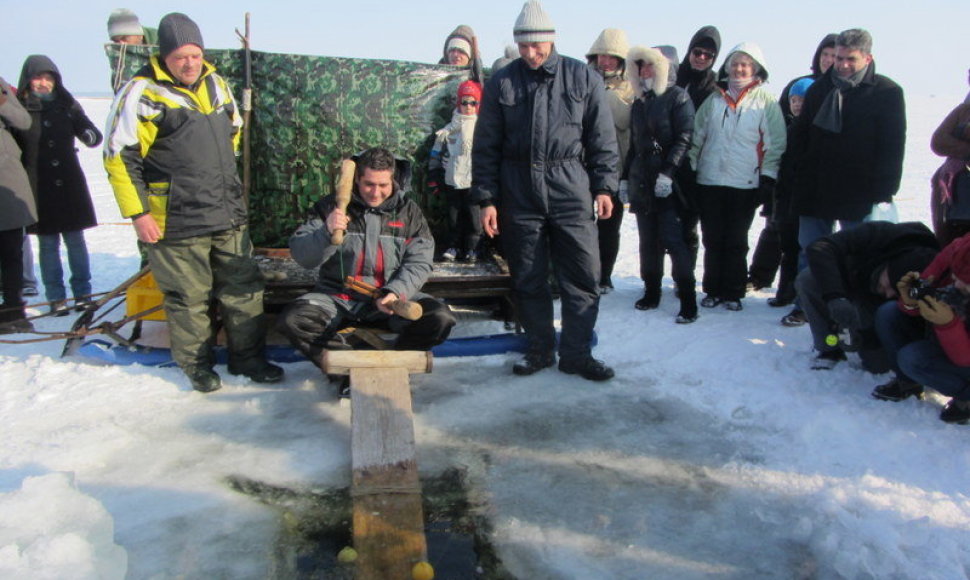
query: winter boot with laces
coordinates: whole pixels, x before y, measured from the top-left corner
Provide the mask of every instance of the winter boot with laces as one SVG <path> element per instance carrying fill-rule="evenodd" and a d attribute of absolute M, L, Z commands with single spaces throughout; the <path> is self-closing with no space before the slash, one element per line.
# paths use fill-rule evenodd
<path fill-rule="evenodd" d="M 897 377 L 885 384 L 878 386 L 872 391 L 871 396 L 875 399 L 894 402 L 900 402 L 912 396 L 922 399 L 923 393 L 923 387 L 917 383 L 907 380 L 901 379 Z"/>

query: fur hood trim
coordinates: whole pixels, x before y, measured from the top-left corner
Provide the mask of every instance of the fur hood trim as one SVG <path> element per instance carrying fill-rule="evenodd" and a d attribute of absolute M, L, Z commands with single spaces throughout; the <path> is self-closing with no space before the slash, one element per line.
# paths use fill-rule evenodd
<path fill-rule="evenodd" d="M 626 78 L 634 90 L 637 99 L 645 95 L 640 81 L 638 62 L 653 63 L 655 76 L 653 91 L 657 96 L 662 95 L 667 89 L 670 84 L 670 77 L 671 63 L 660 50 L 643 46 L 634 46 L 629 52 L 627 57 Z"/>

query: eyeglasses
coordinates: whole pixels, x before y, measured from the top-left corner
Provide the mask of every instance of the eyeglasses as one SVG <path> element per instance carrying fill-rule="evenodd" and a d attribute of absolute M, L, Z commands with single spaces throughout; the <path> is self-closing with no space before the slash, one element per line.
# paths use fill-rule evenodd
<path fill-rule="evenodd" d="M 692 56 L 699 59 L 703 58 L 708 59 L 712 59 L 715 57 L 715 53 L 699 48 L 694 48 L 691 52 Z"/>
<path fill-rule="evenodd" d="M 463 106 L 478 106 L 479 102 L 475 100 L 463 100 L 459 103 Z"/>

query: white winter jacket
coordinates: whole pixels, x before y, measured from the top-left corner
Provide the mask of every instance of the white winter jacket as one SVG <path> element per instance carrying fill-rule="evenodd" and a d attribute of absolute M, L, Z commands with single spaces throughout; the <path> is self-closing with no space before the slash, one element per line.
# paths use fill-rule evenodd
<path fill-rule="evenodd" d="M 440 162 L 445 171 L 445 183 L 456 189 L 467 189 L 471 187 L 472 175 L 472 144 L 477 115 L 464 115 L 455 110 L 451 122 L 436 133 L 436 140 L 433 147 L 432 156 L 440 155 Z"/>
<path fill-rule="evenodd" d="M 723 88 L 710 95 L 703 103 L 695 116 L 694 134 L 689 155 L 691 164 L 697 173 L 697 182 L 702 185 L 723 186 L 741 189 L 753 189 L 758 188 L 761 174 L 777 180 L 781 158 L 786 148 L 786 128 L 782 112 L 776 98 L 763 87 L 763 80 L 743 91 L 736 103 Z M 759 74 L 763 79 L 767 78 L 760 49 L 751 43 L 743 43 L 728 53 L 728 60 L 733 52 L 745 52 L 763 67 Z"/>

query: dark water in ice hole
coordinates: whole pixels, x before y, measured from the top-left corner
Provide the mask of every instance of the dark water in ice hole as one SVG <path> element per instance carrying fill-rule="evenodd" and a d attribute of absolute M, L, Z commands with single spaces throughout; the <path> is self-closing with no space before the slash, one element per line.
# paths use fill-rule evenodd
<path fill-rule="evenodd" d="M 280 533 L 273 551 L 274 559 L 269 572 L 272 578 L 307 580 L 340 580 L 353 578 L 353 566 L 337 562 L 338 551 L 352 543 L 352 499 L 348 488 L 319 490 L 296 490 L 238 477 L 229 477 L 226 481 L 231 488 L 281 511 Z M 513 576 L 505 570 L 490 541 L 490 525 L 484 515 L 484 506 L 473 500 L 464 471 L 454 468 L 433 477 L 422 479 L 423 505 L 429 562 L 435 567 L 435 580 L 514 580 Z"/>

